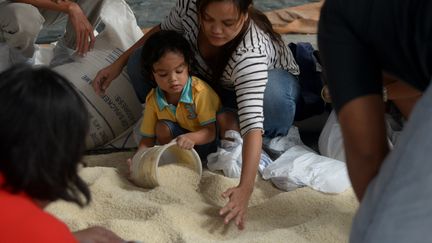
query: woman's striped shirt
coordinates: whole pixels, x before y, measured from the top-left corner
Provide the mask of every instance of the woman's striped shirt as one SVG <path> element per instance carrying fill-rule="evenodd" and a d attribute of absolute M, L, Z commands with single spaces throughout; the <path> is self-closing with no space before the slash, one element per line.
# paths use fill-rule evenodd
<path fill-rule="evenodd" d="M 268 80 L 268 70 L 279 68 L 284 69 L 295 75 L 299 75 L 299 68 L 295 61 L 291 52 L 286 45 L 281 45 L 275 42 L 251 20 L 243 39 L 230 58 L 221 77 L 222 84 L 225 88 L 236 91 L 238 111 L 241 133 L 243 135 L 253 129 L 259 129 L 263 130 L 263 100 L 265 87 Z M 199 30 L 198 13 L 197 11 L 196 0 L 178 0 L 177 4 L 166 18 L 161 25 L 161 29 L 170 30 L 174 30 L 182 33 L 189 42 L 195 54 L 197 67 L 195 67 L 199 73 L 204 79 L 211 80 L 211 71 L 204 60 L 200 55 L 197 41 Z"/>

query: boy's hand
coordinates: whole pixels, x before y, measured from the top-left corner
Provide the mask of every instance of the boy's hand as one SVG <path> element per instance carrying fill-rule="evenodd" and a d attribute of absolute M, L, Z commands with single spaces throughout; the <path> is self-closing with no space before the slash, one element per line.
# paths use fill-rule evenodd
<path fill-rule="evenodd" d="M 188 137 L 187 134 L 183 134 L 179 136 L 178 136 L 176 140 L 178 146 L 183 149 L 187 149 L 189 150 L 193 148 L 195 144 L 195 142 Z"/>

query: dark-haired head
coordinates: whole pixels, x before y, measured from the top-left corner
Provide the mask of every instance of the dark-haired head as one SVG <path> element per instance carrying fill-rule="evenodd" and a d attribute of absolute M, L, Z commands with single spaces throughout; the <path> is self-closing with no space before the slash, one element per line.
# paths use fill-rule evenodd
<path fill-rule="evenodd" d="M 223 2 L 232 3 L 239 13 L 239 15 L 248 15 L 258 26 L 260 28 L 265 32 L 270 35 L 272 39 L 278 42 L 281 41 L 280 35 L 273 30 L 271 22 L 268 19 L 262 12 L 256 9 L 253 5 L 253 0 L 196 0 L 197 7 L 200 18 L 203 16 L 207 8 L 210 3 L 219 2 Z M 244 33 L 240 32 L 239 37 Z"/>
<path fill-rule="evenodd" d="M 219 29 L 225 28 L 225 31 L 219 30 L 221 33 L 225 34 L 225 41 L 219 41 L 217 39 L 212 44 L 223 48 L 222 54 L 218 58 L 218 63 L 210 67 L 213 73 L 212 78 L 209 83 L 219 95 L 223 90 L 220 83 L 220 79 L 230 57 L 242 41 L 250 23 L 252 21 L 262 30 L 278 45 L 282 45 L 283 43 L 280 35 L 273 30 L 272 25 L 266 16 L 260 11 L 254 8 L 252 0 L 198 0 L 196 1 L 201 30 L 210 42 L 212 42 L 212 32 L 217 28 L 211 26 L 213 25 L 217 26 L 211 18 L 207 20 L 209 13 L 215 13 L 221 15 L 223 4 L 228 11 L 230 9 L 234 9 L 234 14 L 230 15 L 237 18 L 237 23 L 225 23 L 225 20 Z"/>
<path fill-rule="evenodd" d="M 238 9 L 239 13 L 244 14 L 248 13 L 249 7 L 252 7 L 253 3 L 253 1 L 251 0 L 197 0 L 197 8 L 199 13 L 202 14 L 203 14 L 209 4 L 215 2 L 229 2 L 233 3 L 236 8 Z"/>
<path fill-rule="evenodd" d="M 88 114 L 85 106 L 80 97 L 71 84 L 62 76 L 46 68 L 34 68 L 20 64 L 11 68 L 0 74 L 0 172 L 6 181 L 2 186 L 13 193 L 24 192 L 32 198 L 43 201 L 54 201 L 58 199 L 74 202 L 82 206 L 90 201 L 90 194 L 87 186 L 80 178 L 77 173 L 77 166 L 85 150 L 85 138 L 88 128 Z"/>
<path fill-rule="evenodd" d="M 162 30 L 153 34 L 148 38 L 143 46 L 142 50 L 141 55 L 143 74 L 146 76 L 146 80 L 150 81 L 153 87 L 156 87 L 156 83 L 152 75 L 153 71 L 153 65 L 162 57 L 168 52 L 172 52 L 177 53 L 184 57 L 185 62 L 189 67 L 193 62 L 193 53 L 189 44 L 187 40 L 179 33 L 174 31 L 168 30 Z"/>

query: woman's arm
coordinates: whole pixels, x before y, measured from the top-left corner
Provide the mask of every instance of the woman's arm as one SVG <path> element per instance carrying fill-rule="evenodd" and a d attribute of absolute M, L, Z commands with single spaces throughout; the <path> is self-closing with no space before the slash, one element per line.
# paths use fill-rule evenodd
<path fill-rule="evenodd" d="M 220 210 L 220 215 L 225 215 L 224 223 L 228 224 L 231 220 L 235 218 L 235 223 L 239 229 L 244 229 L 245 223 L 245 218 L 247 211 L 248 203 L 253 190 L 262 148 L 262 130 L 258 129 L 255 129 L 250 131 L 245 135 L 242 150 L 242 157 L 243 159 L 241 176 L 239 185 L 237 187 L 229 189 L 222 194 L 223 198 L 229 198 L 229 202 Z"/>
<path fill-rule="evenodd" d="M 158 25 L 153 27 L 150 31 L 146 32 L 146 34 L 127 50 L 112 64 L 99 71 L 94 79 L 92 84 L 94 89 L 96 93 L 102 95 L 109 86 L 112 81 L 118 76 L 126 65 L 129 58 L 132 53 L 137 49 L 143 45 L 146 41 L 152 34 L 161 30 L 160 25 Z"/>

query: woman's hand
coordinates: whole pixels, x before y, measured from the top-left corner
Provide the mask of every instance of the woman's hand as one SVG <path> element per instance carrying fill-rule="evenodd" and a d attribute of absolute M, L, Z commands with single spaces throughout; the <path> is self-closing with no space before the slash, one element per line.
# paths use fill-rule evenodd
<path fill-rule="evenodd" d="M 74 232 L 73 233 L 78 242 L 83 243 L 122 243 L 126 242 L 126 241 L 122 239 L 113 232 L 105 228 L 99 226 L 96 226 Z"/>
<path fill-rule="evenodd" d="M 224 222 L 227 225 L 231 220 L 235 218 L 235 223 L 240 230 L 244 229 L 245 225 L 245 221 L 247 210 L 249 200 L 253 190 L 246 187 L 236 186 L 238 187 L 231 188 L 226 191 L 222 193 L 222 197 L 229 198 L 229 202 L 219 211 L 220 215 L 225 215 Z"/>
<path fill-rule="evenodd" d="M 109 86 L 113 80 L 119 76 L 121 72 L 123 67 L 116 62 L 114 62 L 114 63 L 110 65 L 99 71 L 94 79 L 92 84 L 95 91 L 98 95 L 104 95 L 106 90 Z"/>
<path fill-rule="evenodd" d="M 88 20 L 86 16 L 77 3 L 71 2 L 68 8 L 68 12 L 69 18 L 74 29 L 76 36 L 76 50 L 79 55 L 83 56 L 89 51 L 93 49 L 95 41 L 95 37 L 93 31 L 93 27 Z"/>

